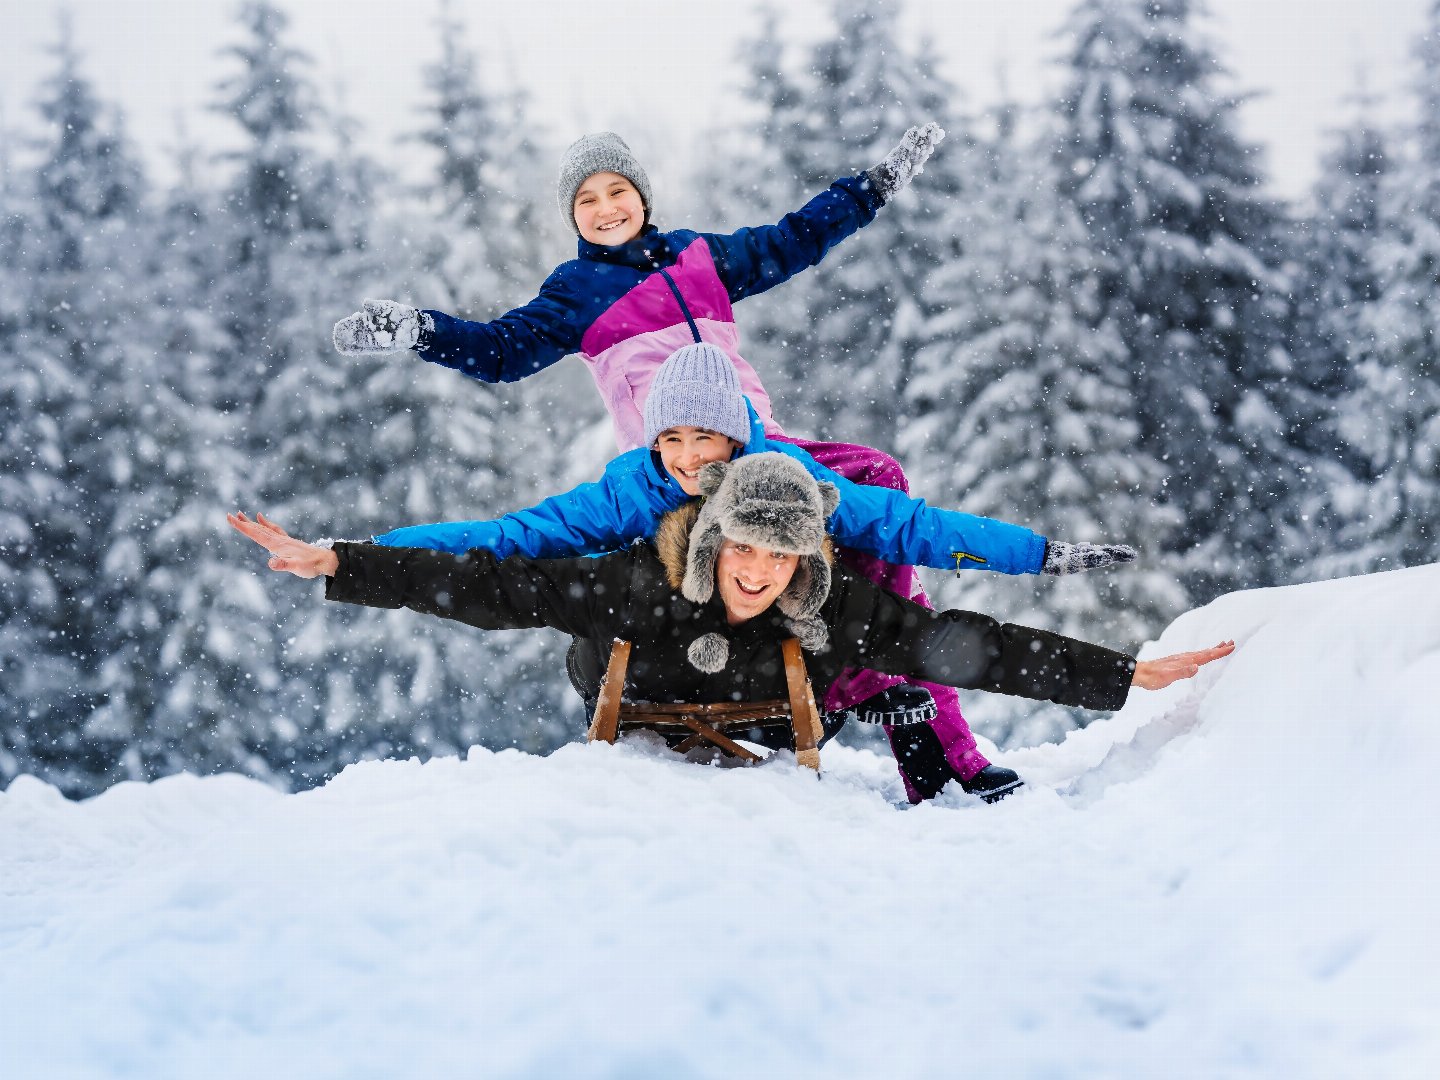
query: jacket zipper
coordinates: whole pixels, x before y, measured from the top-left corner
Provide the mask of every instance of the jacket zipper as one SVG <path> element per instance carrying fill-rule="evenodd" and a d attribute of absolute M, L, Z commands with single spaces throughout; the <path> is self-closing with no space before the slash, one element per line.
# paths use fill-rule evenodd
<path fill-rule="evenodd" d="M 696 323 L 685 300 L 676 283 L 667 270 L 659 269 L 659 273 L 664 277 L 677 301 L 696 343 L 700 343 L 703 341 Z"/>

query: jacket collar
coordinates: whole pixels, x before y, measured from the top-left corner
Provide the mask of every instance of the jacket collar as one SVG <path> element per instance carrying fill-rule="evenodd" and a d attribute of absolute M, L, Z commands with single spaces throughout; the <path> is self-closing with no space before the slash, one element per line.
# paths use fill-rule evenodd
<path fill-rule="evenodd" d="M 578 239 L 578 255 L 579 259 L 626 266 L 641 270 L 651 271 L 673 264 L 675 257 L 668 235 L 660 233 L 656 226 L 648 223 L 638 236 L 624 244 L 616 246 L 605 246 L 592 243 L 582 238 Z"/>

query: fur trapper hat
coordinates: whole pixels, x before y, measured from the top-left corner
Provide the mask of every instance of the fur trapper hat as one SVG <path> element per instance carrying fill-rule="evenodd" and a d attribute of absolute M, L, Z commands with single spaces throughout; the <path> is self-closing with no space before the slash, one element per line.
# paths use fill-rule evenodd
<path fill-rule="evenodd" d="M 717 557 L 724 539 L 772 550 L 793 553 L 800 557 L 792 580 L 775 602 L 804 649 L 816 654 L 828 648 L 828 630 L 817 615 L 830 591 L 831 576 L 825 525 L 840 501 L 835 485 L 816 481 L 797 460 L 777 451 L 743 456 L 731 462 L 711 462 L 699 473 L 700 491 L 706 498 L 691 532 L 681 593 L 695 603 L 707 602 L 714 593 Z M 720 634 L 705 634 L 687 650 L 692 664 L 704 672 L 718 672 L 728 663 L 729 644 Z"/>

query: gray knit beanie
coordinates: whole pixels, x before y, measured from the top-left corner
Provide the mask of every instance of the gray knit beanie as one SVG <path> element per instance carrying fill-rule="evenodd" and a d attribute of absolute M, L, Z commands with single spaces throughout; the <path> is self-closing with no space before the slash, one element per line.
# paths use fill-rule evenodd
<path fill-rule="evenodd" d="M 701 341 L 676 350 L 657 371 L 643 408 L 645 446 L 652 446 L 661 432 L 676 426 L 697 427 L 724 434 L 744 446 L 749 440 L 751 427 L 749 413 L 742 393 L 738 374 L 729 356 L 720 347 Z"/>
<path fill-rule="evenodd" d="M 613 172 L 625 177 L 634 184 L 642 199 L 647 224 L 653 207 L 651 186 L 647 174 L 624 141 L 611 131 L 584 135 L 569 146 L 562 157 L 558 181 L 558 198 L 561 215 L 568 226 L 579 235 L 573 212 L 576 194 L 587 178 L 599 172 Z"/>

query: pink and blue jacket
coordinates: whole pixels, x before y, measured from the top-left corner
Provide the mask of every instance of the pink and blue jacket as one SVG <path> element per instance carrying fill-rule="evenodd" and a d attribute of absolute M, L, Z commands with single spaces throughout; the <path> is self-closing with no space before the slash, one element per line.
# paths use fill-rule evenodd
<path fill-rule="evenodd" d="M 424 358 L 485 382 L 510 382 L 532 375 L 573 352 L 581 354 L 612 418 L 617 444 L 622 453 L 643 445 L 642 406 L 657 369 L 677 349 L 700 339 L 719 346 L 729 355 L 739 373 L 742 389 L 758 412 L 768 435 L 783 436 L 759 377 L 741 354 L 731 303 L 765 291 L 820 261 L 833 246 L 873 220 L 883 201 L 863 173 L 840 180 L 776 224 L 717 234 L 680 230 L 661 232 L 653 226 L 626 244 L 607 248 L 580 239 L 578 257 L 552 271 L 534 300 L 490 322 L 476 323 L 428 310 L 434 327 L 423 330 L 415 350 Z"/>

